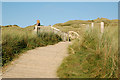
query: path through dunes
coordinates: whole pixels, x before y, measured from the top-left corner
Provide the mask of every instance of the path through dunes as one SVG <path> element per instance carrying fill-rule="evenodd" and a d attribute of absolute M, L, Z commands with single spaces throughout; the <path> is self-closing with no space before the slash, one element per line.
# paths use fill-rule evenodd
<path fill-rule="evenodd" d="M 41 47 L 31 50 L 27 51 L 26 53 L 21 55 L 19 58 L 20 59 L 15 60 L 7 69 L 3 74 L 3 78 L 55 78 L 57 77 L 56 74 L 57 69 L 62 62 L 62 61 L 67 55 L 67 48 L 70 43 L 68 42 L 60 42 L 54 45 L 50 45 L 45 47 Z"/>

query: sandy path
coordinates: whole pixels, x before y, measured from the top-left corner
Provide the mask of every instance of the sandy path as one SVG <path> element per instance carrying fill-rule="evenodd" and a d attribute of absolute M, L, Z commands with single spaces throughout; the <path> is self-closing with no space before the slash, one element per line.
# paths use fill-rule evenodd
<path fill-rule="evenodd" d="M 3 78 L 54 78 L 58 77 L 56 75 L 56 71 L 59 66 L 64 58 L 65 57 L 67 56 L 67 48 L 69 44 L 69 42 L 59 42 L 58 44 L 46 46 L 47 47 L 41 47 L 31 50 L 28 51 L 24 54 L 19 57 L 19 59 L 15 60 L 12 64 L 12 65 L 7 68 L 7 69 L 3 74 Z"/>

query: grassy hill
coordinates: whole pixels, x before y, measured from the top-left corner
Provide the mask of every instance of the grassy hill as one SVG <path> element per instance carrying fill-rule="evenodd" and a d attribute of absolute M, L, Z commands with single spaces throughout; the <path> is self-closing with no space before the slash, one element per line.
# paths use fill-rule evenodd
<path fill-rule="evenodd" d="M 90 21 L 77 20 L 72 20 L 68 21 L 64 23 L 60 23 L 53 25 L 54 27 L 57 26 L 72 26 L 82 24 L 86 24 Z"/>
<path fill-rule="evenodd" d="M 1 26 L 4 27 L 20 27 L 17 25 L 7 25 L 5 26 Z"/>
<path fill-rule="evenodd" d="M 116 23 L 117 25 L 118 21 L 117 19 L 113 20 L 110 20 L 106 18 L 96 18 L 98 19 L 90 20 L 71 20 L 64 23 L 60 23 L 53 25 L 54 27 L 59 26 L 71 26 L 83 24 L 90 24 L 92 22 L 97 23 L 104 22 L 105 24 L 109 24 Z"/>
<path fill-rule="evenodd" d="M 118 26 L 118 20 L 116 19 L 115 20 L 110 20 L 105 18 L 98 18 L 93 20 L 71 20 L 64 23 L 57 23 L 57 24 L 53 25 L 55 27 L 61 30 L 61 31 L 63 31 L 63 32 L 68 32 L 68 31 L 75 31 L 81 34 L 83 33 L 82 31 L 83 31 L 83 29 L 85 29 L 89 25 L 89 27 L 91 27 L 91 23 L 93 22 L 95 27 L 100 27 L 100 22 L 104 22 L 105 25 L 105 27 L 111 26 L 111 27 Z M 81 32 L 80 31 L 81 31 Z M 82 33 L 81 32 L 82 32 Z"/>
<path fill-rule="evenodd" d="M 36 32 L 33 31 L 34 27 L 33 29 L 34 26 L 29 26 L 25 28 L 18 27 L 14 26 L 14 27 L 12 26 L 8 26 L 10 27 L 2 27 L 2 63 L 4 64 L 0 64 L 1 67 L 1 65 L 4 66 L 6 65 L 20 55 L 20 53 L 23 53 L 21 52 L 31 49 L 35 49 L 33 48 L 49 45 L 54 44 L 62 40 L 60 36 L 51 32 L 39 32 L 37 35 Z"/>
<path fill-rule="evenodd" d="M 57 73 L 58 77 L 63 78 L 117 78 L 118 76 L 118 55 L 118 20 L 111 20 L 104 18 L 97 18 L 99 19 L 85 21 L 77 20 L 73 20 L 63 23 L 58 24 L 61 25 L 59 27 L 57 23 L 53 26 L 56 27 L 62 30 L 63 31 L 67 32 L 71 30 L 76 32 L 79 33 L 80 36 L 79 39 L 76 39 L 71 42 L 73 42 L 72 45 L 69 46 L 68 50 L 69 56 L 64 59 L 62 64 L 61 65 L 58 69 Z M 102 20 L 105 24 L 105 27 L 104 32 L 105 33 L 101 34 L 100 29 L 100 23 Z M 91 26 L 91 22 L 94 22 L 94 27 L 92 30 Z M 85 27 L 89 24 L 89 28 Z"/>
<path fill-rule="evenodd" d="M 64 32 L 73 31 L 77 32 L 80 36 L 79 39 L 76 39 L 72 41 L 73 44 L 69 46 L 68 50 L 69 56 L 64 59 L 63 62 L 58 69 L 57 73 L 58 77 L 63 78 L 116 78 L 118 77 L 117 72 L 118 74 L 118 21 L 117 19 L 113 20 L 111 20 L 104 18 L 98 18 L 94 20 L 71 20 L 64 23 L 60 23 L 53 25 L 54 27 L 58 28 L 62 31 Z M 41 46 L 45 46 L 49 44 L 53 44 L 58 42 L 62 40 L 61 39 L 58 35 L 51 33 L 44 33 L 40 35 L 37 36 L 31 32 L 34 28 L 34 25 L 30 25 L 32 26 L 27 26 L 26 28 L 14 27 L 11 26 L 7 27 L 3 27 L 2 36 L 3 41 L 2 42 L 2 50 L 3 56 L 2 60 L 4 64 L 3 65 L 11 61 L 15 58 L 15 56 L 20 54 L 21 50 L 28 49 L 33 49 L 33 48 Z M 99 29 L 101 20 L 102 21 L 105 23 L 105 29 L 103 34 L 100 33 L 100 29 Z M 94 29 L 91 29 L 91 22 L 94 22 Z M 89 28 L 87 27 L 89 24 Z"/>

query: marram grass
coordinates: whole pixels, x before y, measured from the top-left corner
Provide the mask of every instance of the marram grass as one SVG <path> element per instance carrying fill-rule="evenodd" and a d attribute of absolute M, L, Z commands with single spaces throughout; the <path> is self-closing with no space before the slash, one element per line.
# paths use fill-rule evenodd
<path fill-rule="evenodd" d="M 23 29 L 25 28 L 13 27 L 15 28 L 10 27 L 8 28 L 2 28 L 2 66 L 3 66 L 10 62 L 18 55 L 24 50 L 35 49 L 33 48 L 49 45 L 54 44 L 62 40 L 61 37 L 58 36 L 58 35 L 51 32 L 42 32 L 38 34 L 38 35 L 31 30 Z"/>
<path fill-rule="evenodd" d="M 78 40 L 75 40 L 72 45 L 70 45 L 68 50 L 69 56 L 64 59 L 62 64 L 61 65 L 58 69 L 57 73 L 58 77 L 63 78 L 117 78 L 118 76 L 118 27 L 114 26 L 116 27 L 105 27 L 105 29 L 103 35 L 98 28 L 90 29 L 86 31 L 85 30 L 85 34 L 81 35 L 83 37 Z"/>

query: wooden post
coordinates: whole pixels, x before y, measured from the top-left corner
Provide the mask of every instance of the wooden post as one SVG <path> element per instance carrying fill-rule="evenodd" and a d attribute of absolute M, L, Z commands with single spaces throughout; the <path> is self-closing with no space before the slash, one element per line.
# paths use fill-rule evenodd
<path fill-rule="evenodd" d="M 91 24 L 92 30 L 94 26 L 94 25 L 93 21 Z"/>
<path fill-rule="evenodd" d="M 70 41 L 69 35 L 69 31 L 68 34 L 68 41 Z"/>
<path fill-rule="evenodd" d="M 38 25 L 37 27 L 37 36 L 38 34 Z"/>
<path fill-rule="evenodd" d="M 64 41 L 66 41 L 65 38 L 65 33 L 63 33 Z"/>
<path fill-rule="evenodd" d="M 104 31 L 104 22 L 101 22 L 101 33 L 105 32 Z"/>
<path fill-rule="evenodd" d="M 86 25 L 86 30 L 89 30 L 89 24 Z"/>
<path fill-rule="evenodd" d="M 34 30 L 33 30 L 36 35 L 37 32 L 37 25 L 35 25 Z"/>

